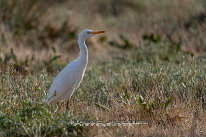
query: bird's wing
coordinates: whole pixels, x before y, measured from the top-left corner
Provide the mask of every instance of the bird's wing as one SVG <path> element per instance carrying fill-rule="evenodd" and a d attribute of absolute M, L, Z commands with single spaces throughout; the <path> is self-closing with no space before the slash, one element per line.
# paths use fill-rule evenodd
<path fill-rule="evenodd" d="M 77 87 L 77 84 L 80 82 L 76 82 L 72 88 L 71 87 L 70 91 L 66 91 L 66 93 L 58 100 L 68 100 L 72 95 L 74 91 Z"/>
<path fill-rule="evenodd" d="M 47 103 L 50 103 L 48 104 L 53 103 L 51 104 L 55 103 L 56 103 L 63 100 L 68 100 L 73 93 L 73 92 L 75 89 L 75 83 L 72 88 L 69 89 L 69 91 L 59 92 L 57 92 L 55 91 L 54 95 L 50 97 L 47 101 Z"/>
<path fill-rule="evenodd" d="M 50 102 L 52 98 L 52 100 L 54 100 L 60 98 L 64 95 L 69 91 L 74 88 L 75 85 L 78 80 L 77 81 L 77 76 L 76 76 L 78 72 L 76 72 L 76 67 L 75 69 L 76 65 L 75 67 L 76 62 L 74 61 L 73 61 L 67 65 L 57 76 L 54 80 L 50 88 L 49 93 L 47 97 L 47 102 Z"/>

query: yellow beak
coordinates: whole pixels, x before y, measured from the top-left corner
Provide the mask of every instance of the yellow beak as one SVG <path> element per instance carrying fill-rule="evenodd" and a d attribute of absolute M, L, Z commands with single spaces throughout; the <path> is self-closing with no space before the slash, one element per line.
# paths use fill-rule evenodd
<path fill-rule="evenodd" d="M 91 32 L 86 32 L 89 34 L 98 34 L 106 32 L 104 31 L 95 31 Z"/>

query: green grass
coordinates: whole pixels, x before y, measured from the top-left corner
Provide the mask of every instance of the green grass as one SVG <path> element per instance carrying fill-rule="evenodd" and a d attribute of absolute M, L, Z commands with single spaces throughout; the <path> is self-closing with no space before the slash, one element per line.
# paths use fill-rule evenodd
<path fill-rule="evenodd" d="M 162 120 L 167 115 L 172 118 L 170 111 L 176 108 L 188 110 L 193 110 L 200 113 L 205 111 L 206 85 L 205 87 L 206 77 L 206 61 L 203 59 L 196 59 L 192 58 L 187 54 L 181 51 L 177 52 L 168 45 L 164 43 L 156 44 L 146 42 L 145 47 L 140 47 L 134 52 L 129 51 L 119 56 L 114 57 L 111 61 L 100 60 L 100 63 L 93 65 L 89 65 L 82 83 L 73 96 L 71 107 L 69 111 L 65 110 L 64 104 L 50 106 L 41 103 L 47 92 L 52 81 L 58 72 L 56 71 L 46 71 L 46 69 L 36 70 L 27 75 L 19 73 L 12 67 L 7 68 L 8 73 L 1 73 L 1 84 L 0 101 L 1 106 L 0 113 L 0 133 L 4 136 L 8 136 L 12 135 L 19 136 L 53 136 L 57 135 L 72 136 L 84 136 L 89 134 L 88 127 L 71 125 L 71 120 L 117 120 L 122 119 L 127 120 L 131 114 L 131 119 L 135 120 L 139 119 L 148 121 L 151 126 L 163 125 L 168 120 Z M 126 130 L 123 134 L 127 134 L 131 135 L 136 132 L 130 132 Z M 57 62 L 53 60 L 52 64 L 58 66 Z M 106 130 L 115 130 L 107 126 Z M 184 132 L 184 127 L 177 130 Z M 165 128 L 171 128 L 169 123 Z M 178 121 L 174 120 L 170 122 L 175 123 Z M 119 131 L 115 131 L 117 136 Z M 204 129 L 203 133 L 206 134 Z M 179 114 L 174 115 L 179 116 Z"/>

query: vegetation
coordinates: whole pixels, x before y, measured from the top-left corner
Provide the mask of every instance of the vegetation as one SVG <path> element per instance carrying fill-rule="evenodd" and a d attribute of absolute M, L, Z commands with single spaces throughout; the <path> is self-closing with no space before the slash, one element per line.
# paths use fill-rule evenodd
<path fill-rule="evenodd" d="M 205 11 L 205 1 L 185 0 L 180 2 L 176 0 L 172 2 L 168 0 L 152 1 L 126 1 L 107 0 L 103 2 L 90 0 L 85 4 L 84 0 L 76 1 L 52 1 L 48 2 L 35 0 L 28 1 L 22 0 L 15 2 L 2 0 L 0 4 L 0 36 L 0 136 L 206 136 L 205 120 L 206 100 L 206 64 L 204 43 Z M 97 18 L 92 22 L 100 29 L 106 29 L 106 34 L 88 41 L 89 55 L 90 62 L 87 68 L 83 81 L 72 97 L 70 103 L 70 109 L 66 110 L 66 103 L 62 102 L 52 106 L 42 103 L 42 100 L 46 95 L 53 80 L 57 74 L 67 63 L 78 55 L 79 50 L 76 42 L 77 32 L 86 27 L 97 30 L 90 24 L 93 17 Z M 124 121 L 135 121 L 140 123 L 129 126 L 120 125 Z M 95 123 L 105 123 L 109 121 L 113 122 L 113 126 L 96 126 Z M 75 13 L 75 19 L 65 13 L 71 12 Z M 78 6 L 84 5 L 82 9 L 74 8 Z M 84 16 L 86 12 L 94 16 Z M 90 123 L 89 127 L 82 123 Z M 92 8 L 86 8 L 92 4 Z M 26 7 L 23 11 L 21 6 Z M 120 126 L 114 125 L 119 122 Z M 65 19 L 66 15 L 69 19 Z M 55 20 L 58 16 L 59 20 Z"/>

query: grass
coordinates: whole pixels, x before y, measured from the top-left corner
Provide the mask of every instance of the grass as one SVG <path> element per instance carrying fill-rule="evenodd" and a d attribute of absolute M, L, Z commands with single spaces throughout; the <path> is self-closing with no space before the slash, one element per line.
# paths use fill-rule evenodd
<path fill-rule="evenodd" d="M 176 0 L 172 2 L 168 0 L 153 1 L 124 1 L 108 0 L 104 2 L 90 0 L 86 3 L 82 1 L 57 1 L 53 0 L 49 3 L 37 0 L 12 2 L 3 1 L 0 4 L 0 29 L 0 132 L 0 136 L 206 136 L 205 114 L 206 106 L 206 64 L 204 43 L 205 13 L 205 2 L 200 0 L 184 0 L 180 2 Z M 79 50 L 76 44 L 77 33 L 83 28 L 102 29 L 106 30 L 106 34 L 95 38 L 91 38 L 87 43 L 89 51 L 89 63 L 83 81 L 72 97 L 70 102 L 70 110 L 66 110 L 65 101 L 52 106 L 42 103 L 42 99 L 46 96 L 53 79 L 64 66 L 78 55 Z M 114 124 L 136 120 L 147 124 L 138 124 L 131 126 L 85 126 L 73 122 L 92 122 L 106 123 L 110 120 Z M 27 11 L 22 10 L 21 5 L 26 7 Z M 93 16 L 82 16 L 86 13 Z M 29 16 L 35 14 L 34 19 Z M 81 9 L 75 7 L 82 7 Z"/>
<path fill-rule="evenodd" d="M 47 92 L 51 83 L 57 72 L 53 71 L 49 73 L 45 69 L 25 75 L 18 72 L 12 66 L 7 69 L 9 73 L 1 73 L 1 112 L 0 116 L 1 134 L 4 136 L 16 135 L 14 136 L 53 136 L 57 135 L 72 136 L 89 136 L 90 131 L 95 128 L 80 126 L 75 126 L 71 124 L 71 120 L 101 120 L 105 122 L 112 120 L 147 120 L 149 123 L 148 127 L 139 125 L 140 129 L 143 126 L 145 131 L 142 133 L 138 131 L 130 131 L 130 127 L 106 127 L 101 129 L 108 132 L 115 131 L 114 134 L 129 135 L 139 134 L 142 135 L 169 135 L 170 132 L 163 133 L 164 131 L 172 129 L 179 134 L 187 135 L 191 132 L 193 124 L 190 120 L 194 119 L 193 111 L 198 114 L 196 122 L 200 123 L 194 130 L 194 135 L 205 135 L 204 122 L 200 120 L 205 111 L 205 83 L 206 77 L 203 75 L 206 71 L 206 61 L 203 59 L 190 59 L 190 55 L 181 52 L 176 53 L 176 50 L 172 51 L 170 47 L 163 43 L 159 44 L 150 43 L 147 46 L 138 48 L 136 52 L 129 51 L 123 55 L 114 57 L 112 60 L 107 62 L 102 60 L 97 64 L 88 67 L 86 74 L 80 88 L 74 93 L 70 111 L 65 110 L 64 102 L 59 105 L 50 106 L 41 103 Z M 164 130 L 152 133 L 152 129 L 160 127 L 164 127 Z M 177 128 L 181 124 L 187 121 L 191 123 Z M 121 133 L 117 128 L 122 129 L 127 129 Z M 173 112 L 176 108 L 180 111 Z M 55 61 L 53 63 L 57 65 Z"/>

